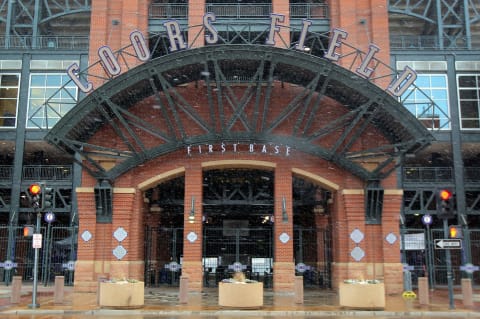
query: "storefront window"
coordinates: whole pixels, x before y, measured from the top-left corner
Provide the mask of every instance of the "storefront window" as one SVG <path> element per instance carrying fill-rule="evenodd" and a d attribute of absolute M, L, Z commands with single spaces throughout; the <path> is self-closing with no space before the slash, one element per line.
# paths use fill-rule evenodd
<path fill-rule="evenodd" d="M 16 126 L 16 120 L 18 100 L 19 88 L 19 82 L 20 74 L 0 74 L 0 128 L 12 128 Z"/>
<path fill-rule="evenodd" d="M 28 128 L 51 128 L 69 111 L 76 105 L 77 88 L 73 81 L 66 86 L 62 87 L 71 79 L 65 74 L 58 74 L 50 73 L 48 74 L 32 74 L 30 80 L 28 115 L 27 116 L 28 120 L 27 125 Z"/>
<path fill-rule="evenodd" d="M 471 74 L 473 75 L 462 75 L 458 76 L 458 89 L 461 123 L 461 129 L 480 129 L 480 75 Z"/>
<path fill-rule="evenodd" d="M 448 94 L 447 77 L 443 74 L 418 74 L 415 85 L 419 89 L 416 89 L 412 86 L 406 91 L 402 97 L 403 105 L 423 123 L 429 129 L 450 129 Z"/>

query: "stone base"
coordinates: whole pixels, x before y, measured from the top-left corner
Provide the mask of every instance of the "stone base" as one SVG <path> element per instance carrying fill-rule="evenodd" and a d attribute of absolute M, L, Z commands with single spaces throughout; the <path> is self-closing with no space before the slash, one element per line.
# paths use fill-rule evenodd
<path fill-rule="evenodd" d="M 134 283 L 126 282 L 115 283 L 109 282 L 101 282 L 99 292 L 99 304 L 101 307 L 114 308 L 140 308 L 144 306 L 144 282 L 138 282 Z"/>
<path fill-rule="evenodd" d="M 347 283 L 340 283 L 339 288 L 339 300 L 340 306 L 344 307 L 362 309 L 381 309 L 385 308 L 385 288 L 383 283 L 371 284 Z"/>
<path fill-rule="evenodd" d="M 225 307 L 242 308 L 259 308 L 263 306 L 263 283 L 260 282 L 256 283 L 229 283 L 219 282 L 219 306 Z"/>

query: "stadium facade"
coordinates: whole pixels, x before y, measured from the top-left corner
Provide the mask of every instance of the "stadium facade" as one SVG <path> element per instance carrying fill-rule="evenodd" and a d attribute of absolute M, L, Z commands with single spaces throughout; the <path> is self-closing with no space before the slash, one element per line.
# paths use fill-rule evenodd
<path fill-rule="evenodd" d="M 480 126 L 480 6 L 474 1 L 344 1 L 97 1 L 4 1 L 0 2 L 0 232 L 3 280 L 8 283 L 15 274 L 31 280 L 32 260 L 31 238 L 22 236 L 22 227 L 40 222 L 43 244 L 39 276 L 46 282 L 56 275 L 65 274 L 77 291 L 95 291 L 99 278 L 131 278 L 145 281 L 147 286 L 178 285 L 180 276 L 188 278 L 190 291 L 200 291 L 240 270 L 277 292 L 293 292 L 295 276 L 302 275 L 304 285 L 317 289 L 336 289 L 342 280 L 383 280 L 388 294 L 404 291 L 404 278 L 426 276 L 433 287 L 446 285 L 448 277 L 457 285 L 462 277 L 477 279 L 474 271 L 461 271 L 461 266 L 478 264 L 478 246 Z M 53 191 L 52 204 L 35 209 L 28 188 L 33 183 L 40 183 Z M 438 240 L 447 239 L 450 225 L 456 225 L 461 234 L 459 249 L 448 250 L 438 246 Z M 452 191 L 453 216 L 441 216 L 438 190 Z M 43 219 L 47 212 L 55 214 L 54 221 Z"/>

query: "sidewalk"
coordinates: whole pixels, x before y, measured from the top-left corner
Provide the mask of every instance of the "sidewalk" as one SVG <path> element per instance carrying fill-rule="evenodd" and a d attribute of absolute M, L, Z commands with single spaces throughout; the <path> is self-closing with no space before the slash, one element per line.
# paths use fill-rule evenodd
<path fill-rule="evenodd" d="M 234 312 L 238 314 L 239 310 L 226 309 L 218 306 L 218 296 L 216 288 L 207 288 L 200 293 L 189 293 L 187 304 L 179 304 L 179 288 L 145 288 L 145 306 L 139 309 L 118 310 L 100 308 L 97 303 L 97 295 L 93 293 L 73 293 L 73 287 L 65 287 L 64 301 L 59 304 L 54 304 L 54 286 L 45 287 L 40 285 L 37 290 L 37 302 L 40 306 L 34 309 L 29 306 L 32 302 L 32 285 L 23 285 L 20 304 L 10 304 L 10 297 L 11 287 L 0 286 L 0 313 L 9 314 L 77 314 L 92 315 L 122 313 L 159 315 L 178 314 L 189 314 L 194 313 L 198 315 L 226 314 Z M 480 291 L 475 291 L 474 307 L 465 307 L 462 302 L 460 292 L 456 290 L 454 297 L 455 309 L 450 309 L 448 291 L 441 288 L 430 292 L 430 305 L 420 306 L 417 299 L 406 301 L 400 295 L 386 296 L 386 307 L 382 310 L 370 310 L 348 309 L 339 306 L 337 293 L 330 291 L 305 289 L 303 304 L 295 304 L 293 296 L 289 295 L 274 294 L 271 290 L 264 290 L 264 305 L 261 309 L 253 310 L 241 310 L 243 315 L 260 315 L 264 316 L 275 315 L 341 315 L 348 316 L 360 315 L 385 316 L 423 316 L 475 317 L 480 318 Z"/>

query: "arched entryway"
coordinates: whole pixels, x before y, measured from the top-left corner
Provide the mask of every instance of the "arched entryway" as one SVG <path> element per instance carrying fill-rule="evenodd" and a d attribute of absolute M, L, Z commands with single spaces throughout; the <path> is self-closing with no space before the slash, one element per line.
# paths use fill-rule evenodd
<path fill-rule="evenodd" d="M 202 204 L 202 251 L 203 287 L 216 287 L 221 280 L 232 277 L 235 271 L 243 271 L 248 279 L 262 281 L 266 288 L 272 288 L 273 283 L 274 245 L 274 228 L 276 222 L 281 223 L 286 220 L 274 220 L 274 187 L 275 171 L 271 170 L 235 167 L 203 170 L 203 196 L 200 200 Z M 332 259 L 331 234 L 332 192 L 325 189 L 319 184 L 296 175 L 292 180 L 292 197 L 280 199 L 284 201 L 291 201 L 293 206 L 293 247 L 296 274 L 304 277 L 304 286 L 316 288 L 331 288 L 331 266 Z M 179 176 L 156 185 L 145 192 L 145 197 L 150 206 L 145 229 L 145 277 L 147 286 L 179 286 L 179 281 L 186 238 L 183 235 L 185 215 L 184 217 L 185 180 L 184 176 Z M 282 212 L 282 219 L 286 218 L 286 212 Z"/>

